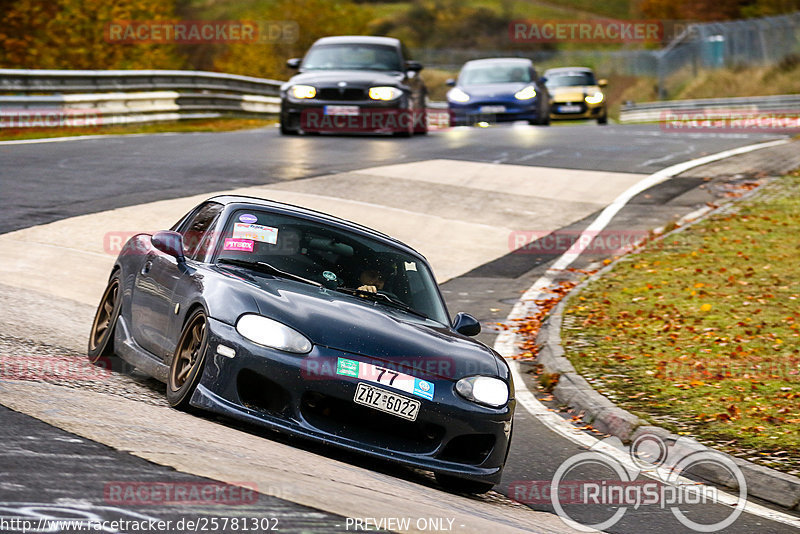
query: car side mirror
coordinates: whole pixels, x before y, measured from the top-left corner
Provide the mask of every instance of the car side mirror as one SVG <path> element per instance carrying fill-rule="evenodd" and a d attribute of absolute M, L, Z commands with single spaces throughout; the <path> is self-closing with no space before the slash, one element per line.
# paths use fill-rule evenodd
<path fill-rule="evenodd" d="M 599 87 L 603 87 L 607 86 L 607 82 L 608 83 L 606 79 L 599 79 L 597 83 Z"/>
<path fill-rule="evenodd" d="M 407 71 L 409 71 L 417 73 L 423 70 L 423 65 L 417 61 L 411 60 L 409 60 L 405 62 L 405 67 Z"/>
<path fill-rule="evenodd" d="M 175 258 L 180 263 L 185 262 L 185 257 L 183 251 L 183 241 L 182 236 L 180 233 L 172 231 L 159 231 L 154 234 L 151 239 L 153 247 L 162 252 Z"/>
<path fill-rule="evenodd" d="M 451 78 L 449 79 L 447 79 L 445 83 L 447 86 L 454 87 L 456 84 L 456 80 Z"/>
<path fill-rule="evenodd" d="M 286 64 L 289 68 L 294 69 L 298 69 L 300 66 L 302 60 L 299 58 L 292 58 L 287 60 Z"/>
<path fill-rule="evenodd" d="M 477 319 L 467 313 L 459 312 L 456 316 L 453 322 L 453 329 L 465 336 L 475 336 L 479 334 L 481 330 L 481 326 Z"/>

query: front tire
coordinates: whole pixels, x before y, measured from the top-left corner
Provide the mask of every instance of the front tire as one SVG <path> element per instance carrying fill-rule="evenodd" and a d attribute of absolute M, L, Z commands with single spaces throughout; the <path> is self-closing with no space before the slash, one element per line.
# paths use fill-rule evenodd
<path fill-rule="evenodd" d="M 208 322 L 206 314 L 201 308 L 191 314 L 183 329 L 171 363 L 168 375 L 166 395 L 168 401 L 171 406 L 178 409 L 185 410 L 189 408 L 189 401 L 201 377 L 206 355 L 208 342 Z"/>
<path fill-rule="evenodd" d="M 445 490 L 456 493 L 477 494 L 482 494 L 491 490 L 495 484 L 486 482 L 480 482 L 464 479 L 454 476 L 437 472 L 435 475 L 437 481 Z"/>
<path fill-rule="evenodd" d="M 121 310 L 121 288 L 119 271 L 115 271 L 112 275 L 101 299 L 95 315 L 89 338 L 87 353 L 90 363 L 97 363 L 101 357 L 110 357 L 114 355 L 114 345 L 113 341 L 115 326 Z"/>

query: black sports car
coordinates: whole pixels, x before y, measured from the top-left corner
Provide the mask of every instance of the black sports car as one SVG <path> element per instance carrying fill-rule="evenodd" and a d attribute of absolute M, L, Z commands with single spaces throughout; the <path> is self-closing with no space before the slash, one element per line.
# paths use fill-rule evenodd
<path fill-rule="evenodd" d="M 303 59 L 294 58 L 287 61 L 289 67 L 299 69 L 299 73 L 281 86 L 281 109 L 280 118 L 281 134 L 293 134 L 307 132 L 377 132 L 401 135 L 422 134 L 427 133 L 426 87 L 419 75 L 423 65 L 409 59 L 408 53 L 398 39 L 383 37 L 355 36 L 323 37 L 314 43 Z"/>
<path fill-rule="evenodd" d="M 510 443 L 515 402 L 509 367 L 496 352 L 469 337 L 480 332 L 480 324 L 471 316 L 459 312 L 452 323 L 427 261 L 417 252 L 393 238 L 354 223 L 300 207 L 248 197 L 222 196 L 209 199 L 184 216 L 170 231 L 136 235 L 127 242 L 117 259 L 91 329 L 88 353 L 91 360 L 115 356 L 166 383 L 167 400 L 176 408 L 198 407 L 285 432 L 436 472 L 440 484 L 464 492 L 483 492 L 499 481 Z"/>

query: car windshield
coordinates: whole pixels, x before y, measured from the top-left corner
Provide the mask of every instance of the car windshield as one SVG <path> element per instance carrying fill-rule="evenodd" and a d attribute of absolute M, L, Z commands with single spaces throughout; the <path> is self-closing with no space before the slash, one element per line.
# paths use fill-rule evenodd
<path fill-rule="evenodd" d="M 596 85 L 596 81 L 593 73 L 589 72 L 569 72 L 571 73 L 557 74 L 552 74 L 546 75 L 547 80 L 546 85 L 549 89 L 550 88 L 577 86 L 585 86 Z"/>
<path fill-rule="evenodd" d="M 483 65 L 468 65 L 463 68 L 459 77 L 459 83 L 465 86 L 474 85 L 504 83 L 531 83 L 531 78 L 530 71 L 527 67 L 517 64 L 485 64 Z"/>
<path fill-rule="evenodd" d="M 448 318 L 434 279 L 427 265 L 417 257 L 380 241 L 336 227 L 268 211 L 247 209 L 236 211 L 227 222 L 216 248 L 216 263 L 229 264 L 299 281 L 321 285 L 329 289 L 344 292 L 386 308 L 429 318 L 443 324 L 448 324 Z"/>
<path fill-rule="evenodd" d="M 365 70 L 388 71 L 402 71 L 401 61 L 396 48 L 389 46 L 369 44 L 352 44 L 337 44 L 313 46 L 306 55 L 302 63 L 302 70 Z"/>

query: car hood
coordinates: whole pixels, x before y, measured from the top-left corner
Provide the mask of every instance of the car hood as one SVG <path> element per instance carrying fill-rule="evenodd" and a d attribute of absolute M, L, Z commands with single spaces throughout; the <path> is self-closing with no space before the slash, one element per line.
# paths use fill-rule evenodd
<path fill-rule="evenodd" d="M 316 345 L 366 357 L 377 363 L 394 364 L 397 368 L 428 369 L 431 375 L 443 378 L 457 378 L 478 374 L 506 377 L 499 363 L 500 356 L 483 344 L 453 331 L 446 326 L 361 298 L 299 282 L 262 275 L 251 276 L 238 272 L 241 285 L 254 300 L 260 314 L 277 320 L 304 334 Z"/>
<path fill-rule="evenodd" d="M 355 87 L 386 86 L 386 85 L 395 86 L 401 85 L 404 79 L 404 74 L 396 72 L 362 71 L 360 70 L 320 70 L 316 71 L 309 71 L 298 74 L 292 77 L 286 85 L 307 84 L 322 86 L 331 86 L 335 87 L 340 82 L 346 82 L 348 86 Z"/>
<path fill-rule="evenodd" d="M 598 86 L 570 86 L 566 87 L 551 88 L 549 91 L 552 100 L 561 102 L 582 101 L 586 94 L 590 95 L 600 90 Z"/>
<path fill-rule="evenodd" d="M 511 97 L 517 92 L 527 86 L 531 85 L 531 83 L 503 83 L 499 84 L 487 84 L 464 86 L 459 87 L 473 98 Z"/>

